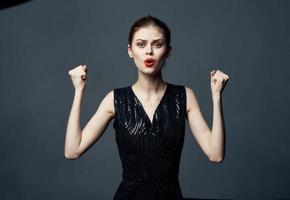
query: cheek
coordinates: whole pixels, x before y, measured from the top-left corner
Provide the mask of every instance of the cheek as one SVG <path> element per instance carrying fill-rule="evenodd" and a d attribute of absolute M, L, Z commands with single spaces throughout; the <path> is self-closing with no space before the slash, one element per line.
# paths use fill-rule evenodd
<path fill-rule="evenodd" d="M 133 51 L 132 52 L 135 57 L 139 57 L 143 55 L 144 54 L 142 49 L 135 49 L 137 48 L 133 49 Z"/>
<path fill-rule="evenodd" d="M 163 49 L 159 50 L 155 53 L 158 55 L 159 59 L 162 59 L 166 57 L 166 49 Z"/>

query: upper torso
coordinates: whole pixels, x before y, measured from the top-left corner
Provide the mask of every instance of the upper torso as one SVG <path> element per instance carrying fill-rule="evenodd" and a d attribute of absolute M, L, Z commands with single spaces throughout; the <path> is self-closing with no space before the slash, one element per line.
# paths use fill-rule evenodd
<path fill-rule="evenodd" d="M 115 118 L 113 126 L 116 132 L 115 136 L 123 168 L 123 175 L 125 176 L 160 177 L 178 174 L 180 157 L 183 144 L 186 113 L 186 92 L 184 86 L 171 84 L 169 83 L 161 99 L 154 112 L 152 121 L 146 112 L 140 101 L 130 86 L 121 88 L 116 88 L 114 91 L 114 102 Z"/>

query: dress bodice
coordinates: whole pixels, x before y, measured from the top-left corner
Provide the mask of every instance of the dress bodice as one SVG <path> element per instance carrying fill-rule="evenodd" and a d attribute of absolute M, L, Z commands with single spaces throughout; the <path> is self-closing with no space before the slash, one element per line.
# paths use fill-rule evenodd
<path fill-rule="evenodd" d="M 176 183 L 179 172 L 179 166 L 184 139 L 186 112 L 186 94 L 184 86 L 168 83 L 165 91 L 155 111 L 151 122 L 144 108 L 132 89 L 132 86 L 114 89 L 114 97 L 115 119 L 113 125 L 115 132 L 115 139 L 117 144 L 123 170 L 122 175 L 123 179 L 133 183 L 149 180 L 158 180 L 165 183 L 172 180 Z M 118 192 L 122 189 L 119 187 Z"/>

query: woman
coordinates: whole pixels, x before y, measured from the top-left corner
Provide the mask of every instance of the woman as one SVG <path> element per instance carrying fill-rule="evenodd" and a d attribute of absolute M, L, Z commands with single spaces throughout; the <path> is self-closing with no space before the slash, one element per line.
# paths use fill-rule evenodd
<path fill-rule="evenodd" d="M 123 170 L 122 175 L 123 179 L 114 196 L 114 200 L 127 199 L 149 200 L 158 199 L 171 200 L 183 199 L 178 179 L 180 157 L 182 151 L 186 118 L 194 137 L 209 160 L 215 162 L 221 162 L 224 156 L 224 138 L 223 121 L 221 113 L 221 92 L 229 76 L 218 70 L 212 70 L 211 75 L 211 88 L 213 103 L 213 122 L 212 129 L 209 128 L 202 115 L 196 96 L 191 88 L 166 82 L 162 78 L 162 70 L 171 51 L 170 40 L 170 31 L 164 22 L 149 15 L 136 21 L 131 28 L 128 43 L 128 56 L 133 59 L 138 71 L 138 79 L 133 85 L 113 89 L 105 96 L 95 114 L 94 114 L 82 131 L 80 125 L 80 105 L 84 92 L 88 70 L 85 65 L 81 65 L 69 71 L 75 90 L 75 95 L 67 126 L 65 145 L 65 157 L 69 159 L 75 159 L 81 156 L 104 132 L 111 119 L 115 118 L 113 126 L 116 132 L 116 140 Z"/>

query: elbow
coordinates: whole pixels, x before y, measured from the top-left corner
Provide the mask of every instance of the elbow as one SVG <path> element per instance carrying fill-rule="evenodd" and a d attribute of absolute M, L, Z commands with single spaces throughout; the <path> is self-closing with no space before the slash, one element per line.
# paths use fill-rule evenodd
<path fill-rule="evenodd" d="M 224 157 L 222 156 L 218 156 L 220 157 L 211 157 L 208 159 L 212 162 L 217 163 L 221 163 L 223 161 Z"/>
<path fill-rule="evenodd" d="M 64 156 L 65 156 L 66 159 L 73 160 L 77 159 L 79 157 L 76 153 L 72 154 L 74 153 L 65 152 Z"/>
<path fill-rule="evenodd" d="M 64 150 L 64 157 L 67 159 L 72 160 L 76 159 L 80 157 L 79 150 L 75 148 L 73 148 L 67 145 L 65 145 Z"/>

